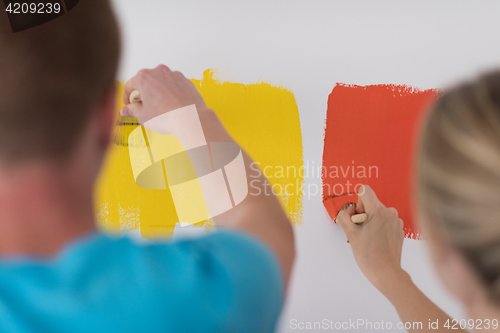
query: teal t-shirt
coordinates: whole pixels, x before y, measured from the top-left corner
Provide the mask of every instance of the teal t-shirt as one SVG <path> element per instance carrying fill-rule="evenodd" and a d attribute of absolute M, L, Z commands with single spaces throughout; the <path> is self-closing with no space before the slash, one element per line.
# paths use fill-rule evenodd
<path fill-rule="evenodd" d="M 236 232 L 216 232 L 198 239 L 141 246 L 134 244 L 129 238 L 114 239 L 102 234 L 94 234 L 71 244 L 52 259 L 16 258 L 0 258 L 0 332 L 93 332 L 219 332 L 273 332 L 282 305 L 283 291 L 283 280 L 278 263 L 270 250 L 253 238 Z"/>

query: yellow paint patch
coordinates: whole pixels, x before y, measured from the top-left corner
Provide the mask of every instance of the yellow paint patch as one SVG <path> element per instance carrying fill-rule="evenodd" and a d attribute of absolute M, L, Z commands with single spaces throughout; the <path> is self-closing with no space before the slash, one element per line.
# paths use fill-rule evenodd
<path fill-rule="evenodd" d="M 293 93 L 282 87 L 276 87 L 266 83 L 244 84 L 218 81 L 214 76 L 214 70 L 206 70 L 203 74 L 203 80 L 192 80 L 204 98 L 207 105 L 215 111 L 228 131 L 254 160 L 265 173 L 294 225 L 301 224 L 303 192 L 301 188 L 303 181 L 303 171 L 298 172 L 303 165 L 303 152 L 299 113 Z M 249 192 L 255 192 L 250 185 Z"/>
<path fill-rule="evenodd" d="M 300 124 L 298 109 L 293 94 L 285 88 L 272 86 L 266 83 L 244 84 L 217 81 L 212 70 L 204 71 L 203 80 L 192 80 L 204 98 L 208 106 L 215 110 L 225 127 L 236 140 L 252 157 L 269 178 L 274 190 L 294 224 L 300 224 L 302 216 L 302 188 L 303 178 L 299 171 L 303 164 L 303 155 Z M 114 233 L 140 228 L 142 237 L 149 239 L 167 238 L 171 236 L 178 220 L 171 194 L 168 189 L 156 190 L 143 189 L 135 184 L 127 146 L 112 144 L 107 156 L 96 187 L 95 203 L 98 223 L 102 230 Z M 117 112 L 123 108 L 123 84 L 117 82 Z M 118 132 L 117 136 L 130 134 L 130 126 L 126 131 Z M 212 226 L 212 221 L 204 221 L 205 226 Z"/>

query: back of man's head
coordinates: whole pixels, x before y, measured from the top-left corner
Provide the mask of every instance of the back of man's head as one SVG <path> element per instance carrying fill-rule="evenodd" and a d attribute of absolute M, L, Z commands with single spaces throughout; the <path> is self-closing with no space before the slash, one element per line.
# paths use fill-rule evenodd
<path fill-rule="evenodd" d="M 119 56 L 119 33 L 116 21 L 108 0 L 82 0 L 75 8 L 60 17 L 42 25 L 16 33 L 12 32 L 6 13 L 0 15 L 0 164 L 14 164 L 35 159 L 63 159 L 70 154 L 97 105 L 111 86 L 115 78 Z"/>

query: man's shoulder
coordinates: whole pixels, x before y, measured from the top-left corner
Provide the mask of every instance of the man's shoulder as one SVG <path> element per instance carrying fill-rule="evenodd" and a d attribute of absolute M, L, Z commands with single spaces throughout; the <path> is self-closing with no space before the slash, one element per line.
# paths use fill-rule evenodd
<path fill-rule="evenodd" d="M 271 252 L 256 240 L 248 236 L 231 232 L 217 232 L 196 239 L 175 241 L 170 243 L 141 245 L 128 238 L 114 238 L 99 233 L 74 242 L 61 252 L 57 259 L 45 262 L 12 263 L 10 267 L 0 264 L 0 296 L 4 302 L 0 312 L 0 320 L 12 327 L 22 325 L 16 318 L 30 319 L 33 314 L 45 314 L 39 317 L 39 324 L 63 326 L 72 323 L 80 323 L 82 332 L 93 327 L 109 326 L 110 331 L 127 331 L 147 325 L 153 331 L 163 329 L 217 332 L 228 331 L 269 331 L 274 327 L 282 301 L 283 288 L 278 265 Z"/>

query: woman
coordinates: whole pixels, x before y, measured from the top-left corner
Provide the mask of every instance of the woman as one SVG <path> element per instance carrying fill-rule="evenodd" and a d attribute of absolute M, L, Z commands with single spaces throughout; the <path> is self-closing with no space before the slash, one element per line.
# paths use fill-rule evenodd
<path fill-rule="evenodd" d="M 458 331 L 462 329 L 492 331 L 497 329 L 500 316 L 500 72 L 495 72 L 459 86 L 444 93 L 429 114 L 423 130 L 418 159 L 417 192 L 418 217 L 420 228 L 428 242 L 434 266 L 449 291 L 462 302 L 471 320 L 455 322 L 426 297 L 412 282 L 410 276 L 400 267 L 401 253 L 404 235 L 402 230 L 403 224 L 395 208 L 386 208 L 377 198 L 373 190 L 367 186 L 361 188 L 357 207 L 350 207 L 340 213 L 337 219 L 344 229 L 349 240 L 358 265 L 366 276 L 393 304 L 403 322 L 423 322 L 422 328 L 414 331 L 423 332 Z M 351 222 L 351 215 L 366 212 L 369 218 L 362 226 Z M 429 321 L 439 323 L 439 330 L 428 328 Z"/>

